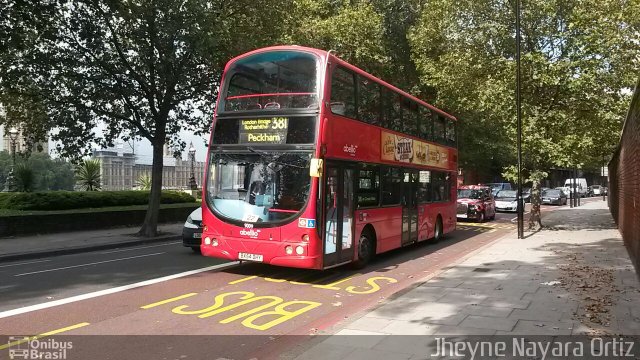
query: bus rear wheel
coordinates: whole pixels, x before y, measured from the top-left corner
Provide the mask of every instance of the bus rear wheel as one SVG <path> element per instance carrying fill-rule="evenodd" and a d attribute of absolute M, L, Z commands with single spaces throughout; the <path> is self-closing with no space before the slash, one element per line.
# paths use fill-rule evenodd
<path fill-rule="evenodd" d="M 358 259 L 353 263 L 353 267 L 357 269 L 361 269 L 365 267 L 370 261 L 374 255 L 374 245 L 373 241 L 374 237 L 370 232 L 365 230 L 361 235 L 358 241 Z"/>
<path fill-rule="evenodd" d="M 443 229 L 442 218 L 439 216 L 438 215 L 436 222 L 434 232 L 434 242 L 437 242 L 441 240 L 443 236 Z"/>

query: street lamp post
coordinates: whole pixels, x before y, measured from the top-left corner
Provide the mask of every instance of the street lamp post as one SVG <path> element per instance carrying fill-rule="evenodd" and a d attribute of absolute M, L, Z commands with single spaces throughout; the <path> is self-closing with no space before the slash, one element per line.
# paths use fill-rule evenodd
<path fill-rule="evenodd" d="M 602 176 L 601 183 L 602 181 L 601 189 L 601 191 L 600 189 L 603 199 L 603 201 L 606 201 L 605 193 L 604 191 L 604 187 L 606 186 L 605 167 L 606 166 L 605 159 L 605 154 L 603 154 L 602 157 L 603 162 L 601 163 L 603 164 L 602 169 Z"/>
<path fill-rule="evenodd" d="M 195 173 L 194 169 L 195 161 L 195 154 L 196 150 L 191 141 L 189 150 L 190 164 L 190 173 L 189 186 L 191 190 L 197 190 L 198 187 L 195 178 Z"/>
<path fill-rule="evenodd" d="M 521 86 L 521 75 L 520 71 L 521 65 L 521 54 L 520 45 L 521 39 L 520 30 L 520 0 L 516 0 L 516 65 L 517 69 L 516 76 L 516 97 L 517 119 L 517 202 L 517 227 L 518 239 L 524 239 L 524 207 L 522 201 L 522 150 L 521 147 L 522 135 L 521 102 L 520 90 Z"/>
<path fill-rule="evenodd" d="M 8 174 L 5 184 L 4 192 L 11 192 L 16 191 L 16 187 L 14 174 L 14 170 L 16 163 L 16 143 L 18 138 L 19 132 L 14 126 L 9 131 L 10 146 L 12 155 L 12 165 Z"/>

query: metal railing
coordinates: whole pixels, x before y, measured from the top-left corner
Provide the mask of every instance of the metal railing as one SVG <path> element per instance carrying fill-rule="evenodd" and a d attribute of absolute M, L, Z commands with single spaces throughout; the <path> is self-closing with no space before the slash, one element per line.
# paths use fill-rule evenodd
<path fill-rule="evenodd" d="M 609 172 L 609 206 L 614 219 L 623 238 L 628 251 L 636 269 L 636 273 L 640 275 L 640 79 L 634 93 L 630 108 L 627 115 L 619 143 L 608 166 Z"/>

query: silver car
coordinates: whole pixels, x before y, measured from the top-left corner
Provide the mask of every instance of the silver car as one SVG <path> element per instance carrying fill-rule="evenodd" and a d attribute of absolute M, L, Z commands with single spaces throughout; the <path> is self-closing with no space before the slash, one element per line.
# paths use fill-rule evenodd
<path fill-rule="evenodd" d="M 191 248 L 195 253 L 200 253 L 200 249 L 202 233 L 202 209 L 203 208 L 199 207 L 192 212 L 188 217 L 184 225 L 183 230 L 182 236 L 183 240 L 183 246 Z"/>

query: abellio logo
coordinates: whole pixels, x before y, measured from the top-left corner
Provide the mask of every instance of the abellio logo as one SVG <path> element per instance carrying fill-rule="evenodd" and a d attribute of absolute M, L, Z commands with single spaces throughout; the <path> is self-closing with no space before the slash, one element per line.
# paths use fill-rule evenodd
<path fill-rule="evenodd" d="M 242 236 L 246 236 L 252 238 L 257 238 L 261 230 L 253 229 L 243 229 L 238 233 Z"/>
<path fill-rule="evenodd" d="M 346 153 L 350 154 L 351 156 L 355 156 L 357 151 L 358 145 L 346 145 L 343 147 L 343 151 Z"/>

